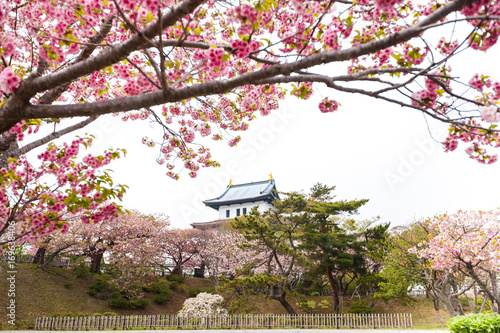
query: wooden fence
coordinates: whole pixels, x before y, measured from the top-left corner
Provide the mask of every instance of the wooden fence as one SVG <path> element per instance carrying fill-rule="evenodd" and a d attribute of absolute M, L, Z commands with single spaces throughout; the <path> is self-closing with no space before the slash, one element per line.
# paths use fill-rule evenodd
<path fill-rule="evenodd" d="M 412 328 L 412 314 L 319 314 L 301 315 L 235 315 L 196 317 L 179 317 L 175 315 L 155 315 L 111 316 L 67 317 L 40 317 L 36 318 L 35 330 L 95 330 L 114 329 L 118 330 L 137 329 L 296 329 L 300 328 L 305 329 L 325 328 L 342 329 L 372 329 L 395 328 L 399 329 Z"/>

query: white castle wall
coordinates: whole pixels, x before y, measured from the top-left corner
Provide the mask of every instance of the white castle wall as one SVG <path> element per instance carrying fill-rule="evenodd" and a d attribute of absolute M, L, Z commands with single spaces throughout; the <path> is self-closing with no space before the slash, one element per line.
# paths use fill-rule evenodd
<path fill-rule="evenodd" d="M 258 206 L 258 210 L 261 212 L 267 211 L 269 209 L 273 207 L 270 203 L 263 201 L 257 201 L 259 202 L 249 203 L 239 204 L 220 206 L 219 211 L 219 219 L 224 219 L 228 218 L 226 214 L 227 209 L 228 210 L 230 211 L 229 218 L 233 218 L 237 216 L 237 209 L 240 209 L 240 215 L 243 215 L 243 208 L 247 208 L 247 213 L 250 213 L 251 209 L 256 206 Z"/>

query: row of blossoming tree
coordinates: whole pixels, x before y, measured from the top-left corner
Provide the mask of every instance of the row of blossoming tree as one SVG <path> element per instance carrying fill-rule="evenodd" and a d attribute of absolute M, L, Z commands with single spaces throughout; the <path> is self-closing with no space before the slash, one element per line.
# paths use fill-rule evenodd
<path fill-rule="evenodd" d="M 68 221 L 64 228 L 46 235 L 36 242 L 31 240 L 32 252 L 37 251 L 33 261 L 41 264 L 43 268 L 58 256 L 86 257 L 92 272 L 99 273 L 104 261 L 108 272 L 115 272 L 109 284 L 129 297 L 139 297 L 143 287 L 165 272 L 177 274 L 202 266 L 215 286 L 239 297 L 250 294 L 261 294 L 278 301 L 291 314 L 297 313 L 295 307 L 288 303 L 287 297 L 303 293 L 308 283 L 330 289 L 333 299 L 334 311 L 339 311 L 339 296 L 367 294 L 379 298 L 407 297 L 414 286 L 424 286 L 427 294 L 433 298 L 437 311 L 441 302 L 451 316 L 465 313 L 464 305 L 458 298 L 473 290 L 476 298 L 474 304 L 467 298 L 471 311 L 484 311 L 487 304 L 493 311 L 500 311 L 500 300 L 497 277 L 500 267 L 500 230 L 498 224 L 500 211 L 476 212 L 459 212 L 393 228 L 388 231 L 388 224 L 372 225 L 370 221 L 360 223 L 342 217 L 357 210 L 366 200 L 334 201 L 331 192 L 334 188 L 316 184 L 309 195 L 294 192 L 283 195 L 283 200 L 275 203 L 274 211 L 262 212 L 254 209 L 249 214 L 234 220 L 222 230 L 216 232 L 191 229 L 171 229 L 168 219 L 165 215 L 147 215 L 132 211 L 92 224 L 76 215 Z M 478 307 L 478 294 L 482 294 L 482 306 Z"/>
<path fill-rule="evenodd" d="M 314 0 L 209 1 L 205 0 L 91 0 L 40 1 L 0 0 L 0 236 L 16 223 L 21 224 L 14 238 L 26 237 L 36 239 L 65 226 L 65 211 L 78 213 L 94 223 L 117 213 L 121 207 L 112 201 L 121 198 L 125 189 L 113 184 L 102 168 L 122 152 L 113 151 L 76 161 L 78 149 L 87 139 L 57 146 L 46 143 L 93 123 L 102 114 L 114 114 L 116 121 L 151 121 L 157 125 L 158 135 L 142 138 L 144 144 L 158 150 L 158 163 L 165 164 L 167 176 L 177 179 L 182 168 L 193 178 L 200 168 L 218 166 L 207 146 L 194 144 L 202 137 L 226 141 L 233 147 L 240 139 L 238 132 L 246 130 L 254 117 L 275 111 L 286 94 L 305 99 L 313 95 L 313 84 L 325 85 L 333 94 L 318 105 L 320 112 L 336 111 L 342 93 L 361 94 L 421 112 L 429 117 L 450 124 L 449 136 L 444 142 L 445 149 L 451 151 L 464 141 L 467 154 L 482 163 L 494 163 L 498 155 L 486 151 L 485 147 L 498 147 L 498 131 L 495 124 L 500 118 L 497 105 L 500 94 L 500 83 L 486 73 L 463 77 L 449 67 L 457 54 L 465 52 L 484 52 L 494 48 L 498 38 L 498 0 L 433 0 L 416 3 L 410 0 Z M 22 157 L 41 145 L 45 151 L 32 160 Z M 323 70 L 332 65 L 336 70 Z"/>
<path fill-rule="evenodd" d="M 481 312 L 487 309 L 499 312 L 500 308 L 497 275 L 500 270 L 498 245 L 500 240 L 498 221 L 500 210 L 490 211 L 459 211 L 453 214 L 439 215 L 429 219 L 393 229 L 387 256 L 384 262 L 385 268 L 381 273 L 382 281 L 378 295 L 382 297 L 405 297 L 411 288 L 418 285 L 425 287 L 425 292 L 434 298 L 436 308 L 439 312 L 439 302 L 443 304 L 447 312 L 452 316 L 465 314 L 464 306 L 468 305 L 471 312 Z M 460 302 L 461 295 L 464 301 Z"/>

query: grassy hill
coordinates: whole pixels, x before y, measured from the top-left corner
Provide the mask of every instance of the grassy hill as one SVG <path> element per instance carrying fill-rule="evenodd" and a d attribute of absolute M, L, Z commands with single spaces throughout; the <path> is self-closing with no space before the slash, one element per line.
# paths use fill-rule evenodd
<path fill-rule="evenodd" d="M 171 294 L 166 304 L 160 305 L 153 302 L 154 293 L 146 293 L 146 298 L 150 300 L 150 304 L 144 309 L 114 309 L 108 304 L 110 300 L 102 300 L 88 294 L 90 286 L 96 282 L 91 274 L 78 279 L 72 270 L 53 268 L 48 272 L 42 271 L 38 266 L 30 264 L 20 264 L 17 269 L 16 280 L 16 319 L 17 327 L 13 327 L 7 323 L 7 307 L 9 300 L 8 294 L 9 284 L 7 280 L 7 263 L 0 263 L 0 329 L 33 328 L 36 316 L 50 316 L 56 314 L 81 313 L 90 315 L 97 313 L 113 312 L 120 315 L 141 314 L 174 314 L 181 309 L 190 289 L 208 290 L 212 288 L 212 284 L 208 279 L 188 278 Z M 445 312 L 437 313 L 433 310 L 432 301 L 428 299 L 419 299 L 409 303 L 396 300 L 388 302 L 377 301 L 374 307 L 377 313 L 413 313 L 414 328 L 425 329 L 440 329 L 448 318 Z M 242 312 L 250 310 L 254 313 L 286 313 L 279 302 L 256 296 L 251 296 L 238 304 L 231 298 L 232 306 Z M 347 298 L 343 298 L 343 311 L 347 312 L 352 302 L 360 299 L 356 297 L 351 300 Z M 331 299 L 326 296 L 312 296 L 307 298 L 318 302 Z M 300 302 L 299 298 L 290 298 L 289 302 L 298 309 L 295 303 Z M 319 309 L 318 312 L 331 312 L 331 309 Z"/>

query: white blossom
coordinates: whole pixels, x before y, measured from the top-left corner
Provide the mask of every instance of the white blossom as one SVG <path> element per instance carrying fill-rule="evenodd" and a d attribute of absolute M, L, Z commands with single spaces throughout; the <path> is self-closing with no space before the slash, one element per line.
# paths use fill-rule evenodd
<path fill-rule="evenodd" d="M 183 307 L 178 313 L 177 315 L 181 317 L 198 317 L 214 315 L 227 315 L 227 310 L 220 305 L 223 301 L 223 297 L 219 295 L 202 292 L 194 298 L 189 298 L 184 302 Z"/>

